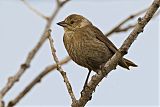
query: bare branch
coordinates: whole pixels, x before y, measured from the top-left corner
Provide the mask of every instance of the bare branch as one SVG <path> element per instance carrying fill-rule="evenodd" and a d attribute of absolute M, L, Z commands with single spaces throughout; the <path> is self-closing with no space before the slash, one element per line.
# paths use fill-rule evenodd
<path fill-rule="evenodd" d="M 60 0 L 56 0 L 58 6 L 62 5 L 61 4 L 61 1 Z"/>
<path fill-rule="evenodd" d="M 117 28 L 114 33 L 118 33 L 128 31 L 130 29 L 134 28 L 136 24 L 137 23 L 130 25 L 126 26 L 128 27 L 122 27 L 124 28 L 121 27 Z M 160 13 L 160 11 L 156 12 L 156 13 L 153 17 L 152 19 L 156 18 Z"/>
<path fill-rule="evenodd" d="M 72 102 L 76 102 L 76 99 L 74 93 L 73 93 L 71 85 L 66 74 L 66 71 L 65 73 L 61 66 L 59 62 L 58 57 L 56 55 L 56 51 L 54 47 L 54 42 L 50 34 L 51 30 L 47 32 L 49 33 L 48 36 L 48 37 L 51 49 L 53 58 L 57 65 L 57 70 L 59 71 L 63 78 L 67 88 L 68 92 L 69 93 L 72 100 Z"/>
<path fill-rule="evenodd" d="M 30 90 L 34 88 L 33 87 L 37 84 L 41 82 L 42 78 L 44 78 L 47 74 L 51 73 L 51 71 L 55 70 L 57 68 L 57 64 L 52 64 L 54 65 L 50 65 L 46 67 L 45 68 L 36 78 L 35 76 L 35 79 L 26 86 L 23 91 L 20 92 L 13 100 L 9 101 L 8 106 L 9 107 L 16 105 L 29 91 L 32 91 Z M 61 65 L 65 64 L 70 61 L 70 57 L 66 56 L 68 57 L 66 57 L 59 62 Z"/>
<path fill-rule="evenodd" d="M 25 0 L 21 0 L 26 6 L 36 14 L 46 20 L 48 20 L 48 17 L 44 15 L 33 7 Z"/>
<path fill-rule="evenodd" d="M 48 31 L 48 29 L 49 29 L 51 25 L 53 20 L 62 6 L 66 3 L 67 3 L 68 0 L 65 1 L 67 2 L 62 2 L 63 5 L 57 6 L 56 10 L 54 11 L 48 21 L 48 23 L 47 23 L 43 33 L 40 39 L 34 48 L 29 52 L 27 57 L 26 58 L 25 62 L 22 64 L 21 65 L 19 69 L 16 74 L 8 78 L 8 82 L 7 83 L 2 89 L 1 91 L 0 89 L 0 96 L 1 96 L 0 101 L 1 105 L 0 103 L 1 106 L 3 104 L 1 103 L 3 99 L 3 98 L 9 90 L 13 87 L 15 83 L 19 81 L 20 77 L 25 73 L 26 69 L 28 69 L 30 66 L 30 64 L 34 57 L 41 47 L 46 40 L 47 38 L 46 34 L 45 36 L 46 31 Z"/>
<path fill-rule="evenodd" d="M 136 13 L 131 15 L 126 18 L 116 26 L 110 30 L 110 31 L 105 34 L 106 37 L 107 35 L 107 37 L 116 32 L 118 28 L 119 30 L 121 26 L 125 24 L 125 23 L 138 16 L 145 12 L 147 9 L 144 9 Z"/>
<path fill-rule="evenodd" d="M 134 27 L 135 27 L 136 24 L 132 24 L 134 25 L 129 25 L 126 27 L 116 29 L 115 33 L 124 32 L 125 32 Z"/>
<path fill-rule="evenodd" d="M 71 0 L 66 0 L 62 2 L 61 1 L 61 5 L 62 7 L 65 3 L 70 1 Z"/>
<path fill-rule="evenodd" d="M 160 0 L 154 0 L 154 1 L 147 11 L 143 18 L 139 18 L 138 22 L 135 27 L 133 31 L 132 31 L 128 37 L 124 42 L 122 46 L 120 48 L 113 56 L 105 65 L 102 71 L 101 71 L 97 74 L 92 76 L 91 80 L 90 81 L 87 85 L 87 87 L 83 90 L 80 98 L 77 102 L 78 103 L 72 103 L 72 107 L 84 107 L 89 100 L 90 100 L 94 90 L 95 90 L 99 83 L 104 77 L 105 73 L 107 75 L 110 71 L 116 68 L 118 62 L 127 52 L 131 45 L 138 36 L 139 33 L 143 32 L 143 30 L 147 23 L 150 21 L 154 14 L 158 9 L 160 5 Z"/>
<path fill-rule="evenodd" d="M 0 107 L 4 107 L 5 105 L 1 95 L 0 96 Z"/>

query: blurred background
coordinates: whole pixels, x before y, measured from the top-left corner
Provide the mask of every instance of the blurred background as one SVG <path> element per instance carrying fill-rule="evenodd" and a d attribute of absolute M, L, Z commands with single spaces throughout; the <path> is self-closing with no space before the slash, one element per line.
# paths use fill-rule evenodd
<path fill-rule="evenodd" d="M 133 106 L 139 107 L 146 106 L 158 106 L 159 98 L 158 100 L 159 92 L 159 71 L 158 67 L 160 58 L 159 55 L 159 27 L 159 16 L 150 21 L 149 23 L 145 28 L 143 33 L 140 34 L 129 50 L 128 54 L 124 57 L 130 59 L 139 66 L 136 68 L 132 68 L 128 71 L 118 66 L 116 70 L 112 71 L 99 85 L 93 95 L 92 100 L 87 103 L 87 107 L 104 106 L 128 106 L 126 107 Z M 6 84 L 8 77 L 14 75 L 24 61 L 28 53 L 36 44 L 39 40 L 46 24 L 45 20 L 38 16 L 24 5 L 20 0 L 1 0 L 0 3 L 0 90 Z M 80 14 L 87 18 L 104 33 L 105 33 L 111 29 L 121 21 L 130 15 L 150 6 L 153 0 L 108 0 L 72 0 L 63 6 L 55 18 L 52 25 L 52 36 L 55 42 L 55 45 L 59 59 L 64 58 L 67 54 L 63 44 L 63 34 L 64 32 L 62 28 L 56 25 L 57 22 L 64 20 L 64 18 L 73 13 Z M 68 106 L 72 103 L 62 78 L 58 71 L 54 71 L 48 75 L 25 96 L 18 104 L 20 106 Z M 48 40 L 47 40 L 42 47 L 32 62 L 30 67 L 20 80 L 4 98 L 6 102 L 12 99 L 47 66 L 54 63 L 51 53 Z M 79 66 L 72 61 L 71 61 L 63 66 L 63 67 L 67 74 L 77 98 L 80 98 L 80 91 L 82 90 L 88 71 L 87 69 Z M 32 6 L 47 16 L 50 16 L 56 7 L 56 0 L 27 0 Z M 119 48 L 123 42 L 132 30 L 126 32 L 114 34 L 108 38 Z M 138 20 L 137 19 L 130 21 L 131 24 Z"/>

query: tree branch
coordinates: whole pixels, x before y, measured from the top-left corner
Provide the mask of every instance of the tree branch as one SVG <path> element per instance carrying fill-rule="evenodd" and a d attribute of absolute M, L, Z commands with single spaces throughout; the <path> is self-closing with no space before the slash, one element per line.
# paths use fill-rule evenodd
<path fill-rule="evenodd" d="M 126 18 L 121 22 L 113 28 L 108 32 L 104 35 L 108 37 L 110 36 L 110 35 L 116 32 L 117 32 L 117 30 L 121 28 L 122 24 L 123 26 L 124 24 L 132 19 L 133 19 L 138 16 L 145 12 L 147 9 L 144 9 L 136 13 L 131 15 Z"/>
<path fill-rule="evenodd" d="M 43 14 L 30 5 L 26 0 L 21 0 L 25 5 L 37 15 L 41 17 L 46 20 L 48 20 L 48 17 Z"/>
<path fill-rule="evenodd" d="M 127 31 L 130 29 L 134 28 L 136 24 L 137 23 L 130 25 L 129 25 L 125 27 L 122 28 L 122 27 L 117 28 L 114 33 L 126 32 Z M 160 13 L 160 11 L 158 11 L 153 17 L 152 19 L 156 18 Z"/>
<path fill-rule="evenodd" d="M 13 100 L 9 101 L 8 106 L 9 107 L 16 105 L 30 90 L 31 92 L 31 90 L 36 84 L 40 83 L 43 78 L 48 74 L 52 72 L 51 71 L 55 70 L 57 68 L 57 64 L 52 64 L 54 65 L 50 65 L 46 67 L 45 68 L 40 74 L 35 77 L 36 78 L 32 80 L 23 90 L 23 91 L 20 92 Z M 70 57 L 66 57 L 59 62 L 61 65 L 68 63 L 70 61 Z"/>
<path fill-rule="evenodd" d="M 72 103 L 72 107 L 84 107 L 88 101 L 89 101 L 92 96 L 93 92 L 96 88 L 101 80 L 103 79 L 105 74 L 107 75 L 110 71 L 116 68 L 118 62 L 126 53 L 130 47 L 131 45 L 137 37 L 139 34 L 139 33 L 143 32 L 143 30 L 146 25 L 150 20 L 153 16 L 154 14 L 158 9 L 160 4 L 160 0 L 154 0 L 154 1 L 147 11 L 144 17 L 143 18 L 139 18 L 138 21 L 138 22 L 135 27 L 133 31 L 132 31 L 128 37 L 124 42 L 120 48 L 113 56 L 105 65 L 102 71 L 101 71 L 97 74 L 93 75 L 91 79 L 87 85 L 87 87 L 83 90 L 80 98 L 77 102 L 78 103 Z"/>
<path fill-rule="evenodd" d="M 1 107 L 3 101 L 2 101 L 4 96 L 5 96 L 8 91 L 13 87 L 15 83 L 19 81 L 20 77 L 25 73 L 26 69 L 28 69 L 30 66 L 30 64 L 34 57 L 41 47 L 45 41 L 46 41 L 47 37 L 45 34 L 48 29 L 49 29 L 51 25 L 53 20 L 62 6 L 70 0 L 66 0 L 66 1 L 61 2 L 62 4 L 57 6 L 56 10 L 52 13 L 51 18 L 50 16 L 46 25 L 43 33 L 40 39 L 34 48 L 29 52 L 27 57 L 26 58 L 25 62 L 22 64 L 21 65 L 19 69 L 16 74 L 8 78 L 8 82 L 6 84 L 2 89 L 1 91 L 0 89 L 0 107 Z"/>
<path fill-rule="evenodd" d="M 54 42 L 50 34 L 51 30 L 49 30 L 48 33 L 48 37 L 50 45 L 53 58 L 57 65 L 57 70 L 59 71 L 63 78 L 67 88 L 69 94 L 71 98 L 73 103 L 77 102 L 76 101 L 76 99 L 74 93 L 73 93 L 71 85 L 66 74 L 66 71 L 65 73 L 61 66 L 59 62 L 58 57 L 56 55 L 56 51 L 54 47 Z"/>

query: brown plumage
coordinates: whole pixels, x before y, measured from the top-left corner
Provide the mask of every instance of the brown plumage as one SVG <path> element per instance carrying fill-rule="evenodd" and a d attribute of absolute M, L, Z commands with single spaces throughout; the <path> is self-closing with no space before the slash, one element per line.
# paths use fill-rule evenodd
<path fill-rule="evenodd" d="M 73 14 L 69 16 L 63 21 L 57 24 L 64 27 L 64 36 L 63 41 L 66 49 L 69 55 L 73 61 L 80 65 L 96 72 L 100 69 L 102 65 L 106 63 L 113 55 L 117 50 L 116 46 L 106 37 L 104 35 L 98 28 L 93 25 L 92 24 L 89 20 L 80 15 L 74 14 Z M 138 66 L 131 61 L 127 59 L 124 58 L 120 60 L 118 64 L 119 65 L 124 68 L 129 69 L 129 66 L 134 66 L 134 67 Z"/>

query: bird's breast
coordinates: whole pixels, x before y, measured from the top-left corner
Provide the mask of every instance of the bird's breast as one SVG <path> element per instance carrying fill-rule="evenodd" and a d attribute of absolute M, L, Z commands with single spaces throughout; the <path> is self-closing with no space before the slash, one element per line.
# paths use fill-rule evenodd
<path fill-rule="evenodd" d="M 73 60 L 76 62 L 79 60 L 79 57 L 81 53 L 81 47 L 83 43 L 82 42 L 80 39 L 81 38 L 78 38 L 74 32 L 68 32 L 64 34 L 63 41 L 66 49 L 69 55 L 72 59 Z"/>
<path fill-rule="evenodd" d="M 64 38 L 63 39 L 65 47 L 69 55 L 72 59 L 74 61 L 78 64 L 85 67 L 92 69 L 95 69 L 99 67 L 99 65 L 100 65 L 109 59 L 112 54 L 111 53 L 107 47 L 106 47 L 104 43 L 103 43 L 97 39 L 91 36 L 90 35 L 90 34 L 86 32 L 85 34 L 82 33 L 81 35 L 77 33 L 71 32 L 69 32 L 64 34 Z"/>

